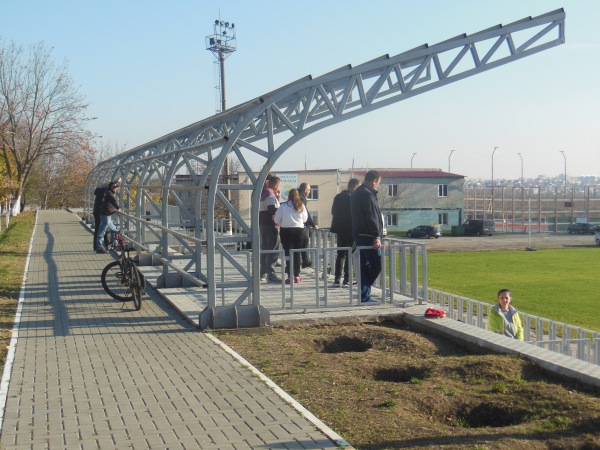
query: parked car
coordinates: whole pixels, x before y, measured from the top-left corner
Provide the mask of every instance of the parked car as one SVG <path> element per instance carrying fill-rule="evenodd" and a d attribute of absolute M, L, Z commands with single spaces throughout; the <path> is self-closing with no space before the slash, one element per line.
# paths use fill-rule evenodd
<path fill-rule="evenodd" d="M 567 232 L 570 234 L 595 234 L 596 230 L 596 228 L 593 224 L 589 223 L 575 223 L 571 225 L 567 228 Z"/>
<path fill-rule="evenodd" d="M 433 226 L 421 225 L 407 231 L 407 237 L 416 237 L 439 238 L 442 234 L 440 229 Z"/>
<path fill-rule="evenodd" d="M 597 246 L 600 246 L 600 227 L 598 227 L 596 228 L 595 237 L 595 242 Z"/>
<path fill-rule="evenodd" d="M 492 236 L 495 232 L 495 222 L 490 219 L 481 220 L 483 219 L 469 219 L 464 224 L 464 235 L 474 235 L 478 236 L 485 235 Z"/>

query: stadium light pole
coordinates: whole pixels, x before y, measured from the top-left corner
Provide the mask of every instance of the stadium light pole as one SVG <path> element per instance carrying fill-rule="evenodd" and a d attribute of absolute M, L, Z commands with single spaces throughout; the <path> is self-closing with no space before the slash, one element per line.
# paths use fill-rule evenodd
<path fill-rule="evenodd" d="M 449 174 L 451 170 L 451 162 L 450 164 L 451 157 L 455 150 L 451 150 L 449 155 L 448 158 L 448 170 Z"/>
<path fill-rule="evenodd" d="M 221 95 L 221 113 L 226 110 L 225 62 L 225 60 L 229 55 L 237 50 L 236 45 L 236 35 L 235 24 L 218 19 L 214 21 L 212 35 L 206 36 L 206 48 L 216 57 L 219 64 L 219 69 L 220 81 L 217 87 L 220 91 Z M 230 184 L 230 159 L 228 154 L 224 160 L 223 175 L 225 184 Z M 226 235 L 232 235 L 232 223 L 230 211 L 226 210 L 225 225 Z M 229 203 L 231 200 L 231 193 L 230 189 L 226 189 L 225 196 Z"/>
<path fill-rule="evenodd" d="M 414 153 L 413 154 L 411 158 L 411 170 L 413 167 L 413 161 L 414 157 L 417 153 L 416 152 Z"/>
<path fill-rule="evenodd" d="M 491 177 L 492 175 L 491 182 L 491 210 L 492 220 L 494 220 L 494 157 L 495 151 L 500 147 L 494 147 L 492 154 L 491 161 Z"/>

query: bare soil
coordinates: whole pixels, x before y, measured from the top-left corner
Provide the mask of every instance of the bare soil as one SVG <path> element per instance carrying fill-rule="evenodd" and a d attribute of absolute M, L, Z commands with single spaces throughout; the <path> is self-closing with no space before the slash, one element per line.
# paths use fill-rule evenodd
<path fill-rule="evenodd" d="M 442 339 L 414 332 L 401 323 L 353 325 L 329 325 L 295 328 L 277 328 L 260 332 L 223 332 L 217 336 L 234 349 L 355 447 L 361 449 L 417 448 L 422 449 L 600 449 L 600 395 L 559 379 L 520 357 L 492 354 L 474 355 Z"/>

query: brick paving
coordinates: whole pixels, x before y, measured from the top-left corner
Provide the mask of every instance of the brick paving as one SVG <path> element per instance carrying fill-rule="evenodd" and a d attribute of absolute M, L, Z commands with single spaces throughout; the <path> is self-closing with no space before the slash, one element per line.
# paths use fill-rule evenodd
<path fill-rule="evenodd" d="M 93 254 L 91 235 L 74 214 L 64 211 L 40 211 L 34 238 L 11 377 L 8 389 L 0 445 L 4 449 L 114 449 L 157 448 L 180 449 L 331 449 L 348 445 L 330 430 L 312 422 L 276 393 L 207 335 L 200 332 L 151 290 L 145 297 L 140 311 L 135 311 L 132 305 L 113 300 L 104 291 L 100 282 L 101 269 L 112 260 L 112 256 Z"/>

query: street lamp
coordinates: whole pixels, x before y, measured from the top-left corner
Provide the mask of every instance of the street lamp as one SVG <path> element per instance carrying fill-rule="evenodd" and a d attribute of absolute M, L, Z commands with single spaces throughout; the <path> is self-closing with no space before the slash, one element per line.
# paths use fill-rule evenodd
<path fill-rule="evenodd" d="M 522 223 L 524 226 L 524 186 L 523 167 L 523 159 L 521 153 L 517 153 L 519 156 L 521 163 L 521 180 L 522 198 L 522 202 L 521 206 L 522 214 Z"/>
<path fill-rule="evenodd" d="M 450 160 L 452 155 L 455 150 L 451 150 L 449 155 L 448 158 L 448 172 L 450 173 L 451 168 L 450 170 L 451 165 L 450 164 Z"/>
<path fill-rule="evenodd" d="M 564 159 L 564 191 L 566 197 L 567 187 L 567 169 L 566 156 L 564 151 L 560 151 L 560 154 L 561 152 Z"/>
<path fill-rule="evenodd" d="M 413 162 L 414 156 L 418 153 L 413 153 L 412 157 L 411 158 L 411 170 L 413 167 Z"/>
<path fill-rule="evenodd" d="M 494 220 L 494 157 L 495 151 L 500 147 L 494 147 L 492 154 L 491 163 L 491 170 L 492 168 L 491 175 L 492 175 L 491 182 L 491 210 L 492 220 Z"/>

